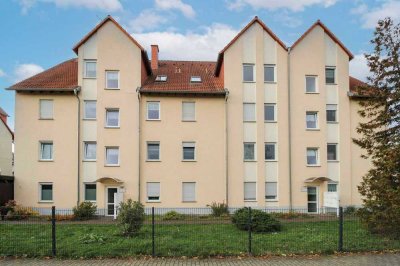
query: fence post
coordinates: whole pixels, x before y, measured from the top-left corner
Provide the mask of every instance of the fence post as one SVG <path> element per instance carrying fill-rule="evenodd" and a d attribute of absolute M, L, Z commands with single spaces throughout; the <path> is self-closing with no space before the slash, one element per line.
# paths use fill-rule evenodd
<path fill-rule="evenodd" d="M 343 251 L 343 219 L 344 221 L 343 212 L 343 207 L 339 207 L 339 232 L 338 247 L 338 251 L 341 252 Z"/>
<path fill-rule="evenodd" d="M 248 215 L 248 254 L 251 255 L 252 255 L 252 210 L 250 206 L 248 209 L 249 210 Z"/>
<path fill-rule="evenodd" d="M 154 207 L 152 207 L 152 256 L 155 257 L 155 222 Z"/>
<path fill-rule="evenodd" d="M 55 206 L 52 206 L 52 216 L 51 220 L 52 224 L 52 256 L 55 257 L 56 255 L 56 225 L 55 210 Z"/>

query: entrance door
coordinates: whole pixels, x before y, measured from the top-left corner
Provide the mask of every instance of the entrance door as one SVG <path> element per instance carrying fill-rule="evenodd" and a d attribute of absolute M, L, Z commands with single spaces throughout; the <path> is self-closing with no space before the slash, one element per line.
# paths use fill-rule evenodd
<path fill-rule="evenodd" d="M 107 190 L 107 199 L 106 203 L 107 207 L 107 215 L 111 216 L 114 215 L 114 204 L 116 199 L 115 198 L 115 193 L 119 192 L 117 191 L 119 190 L 115 187 L 108 187 Z"/>
<path fill-rule="evenodd" d="M 318 188 L 316 187 L 307 187 L 307 192 L 308 208 L 308 212 L 311 213 L 317 213 L 318 211 Z"/>

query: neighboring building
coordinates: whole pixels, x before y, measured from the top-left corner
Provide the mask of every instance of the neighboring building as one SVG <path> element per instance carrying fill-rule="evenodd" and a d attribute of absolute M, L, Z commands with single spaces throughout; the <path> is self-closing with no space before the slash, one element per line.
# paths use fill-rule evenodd
<path fill-rule="evenodd" d="M 7 119 L 9 116 L 0 106 L 0 175 L 7 176 L 13 176 L 13 157 L 12 146 L 14 137 L 14 133 L 10 128 L 7 123 Z"/>
<path fill-rule="evenodd" d="M 350 139 L 356 136 L 356 127 L 359 122 L 357 95 L 354 88 L 359 82 L 349 76 L 349 62 L 354 56 L 319 20 L 289 48 L 256 16 L 219 54 L 217 62 L 181 61 L 164 61 L 158 59 L 158 45 L 152 45 L 151 62 L 145 50 L 112 17 L 107 17 L 73 48 L 78 58 L 69 60 L 9 88 L 16 91 L 15 152 L 15 199 L 23 205 L 68 208 L 84 200 L 92 201 L 112 215 L 115 202 L 127 198 L 139 200 L 148 206 L 171 207 L 204 207 L 212 202 L 226 202 L 231 206 L 280 207 L 302 207 L 313 213 L 324 206 L 324 192 L 339 192 L 341 205 L 359 205 L 361 201 L 356 187 L 370 164 L 360 157 L 361 151 Z"/>

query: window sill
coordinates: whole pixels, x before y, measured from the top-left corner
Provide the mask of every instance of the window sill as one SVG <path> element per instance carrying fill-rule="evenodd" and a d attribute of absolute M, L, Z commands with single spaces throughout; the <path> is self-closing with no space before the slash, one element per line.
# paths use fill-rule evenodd
<path fill-rule="evenodd" d="M 90 160 L 92 159 L 83 159 L 82 162 L 96 162 L 97 160 L 96 159 Z"/>
<path fill-rule="evenodd" d="M 182 203 L 197 203 L 197 201 L 182 201 Z"/>
<path fill-rule="evenodd" d="M 95 80 L 98 78 L 96 77 L 83 77 L 83 79 Z"/>
<path fill-rule="evenodd" d="M 146 162 L 161 162 L 161 160 L 153 160 L 147 159 Z"/>
<path fill-rule="evenodd" d="M 146 203 L 161 203 L 161 200 L 147 200 Z"/>
<path fill-rule="evenodd" d="M 278 162 L 278 160 L 274 159 L 276 160 L 265 160 L 265 162 Z"/>
<path fill-rule="evenodd" d="M 258 202 L 256 201 L 258 200 L 254 199 L 247 200 L 245 198 L 244 202 Z"/>
<path fill-rule="evenodd" d="M 264 81 L 265 84 L 277 84 L 277 82 L 275 81 Z"/>
<path fill-rule="evenodd" d="M 120 129 L 120 126 L 106 126 L 103 128 L 110 129 Z"/>
<path fill-rule="evenodd" d="M 182 122 L 196 122 L 196 120 L 182 120 Z"/>
<path fill-rule="evenodd" d="M 258 121 L 254 120 L 246 121 L 244 119 L 243 123 L 255 123 Z"/>
<path fill-rule="evenodd" d="M 120 88 L 103 88 L 106 90 L 120 90 Z"/>
<path fill-rule="evenodd" d="M 269 202 L 279 202 L 279 200 L 277 199 L 267 199 L 264 201 Z"/>
<path fill-rule="evenodd" d="M 264 123 L 277 123 L 277 121 L 276 120 L 272 121 L 273 120 L 269 121 L 265 121 L 264 119 Z"/>
<path fill-rule="evenodd" d="M 88 121 L 95 121 L 98 119 L 94 118 L 84 118 L 81 120 Z"/>
<path fill-rule="evenodd" d="M 161 119 L 146 119 L 146 121 L 161 121 Z"/>
<path fill-rule="evenodd" d="M 182 162 L 197 162 L 197 160 L 182 160 Z"/>
<path fill-rule="evenodd" d="M 305 94 L 321 94 L 318 92 L 305 92 Z"/>
<path fill-rule="evenodd" d="M 340 161 L 338 160 L 327 160 L 328 163 L 340 163 Z"/>
<path fill-rule="evenodd" d="M 308 167 L 321 167 L 321 165 L 319 164 L 315 165 L 305 165 Z"/>
<path fill-rule="evenodd" d="M 339 122 L 337 121 L 327 121 L 327 124 L 339 124 Z"/>
<path fill-rule="evenodd" d="M 42 159 L 37 160 L 40 162 L 54 162 L 54 160 L 52 159 L 50 160 Z"/>
<path fill-rule="evenodd" d="M 257 160 L 244 160 L 244 162 L 257 162 Z"/>
<path fill-rule="evenodd" d="M 256 81 L 243 81 L 243 83 L 256 83 Z"/>
<path fill-rule="evenodd" d="M 38 201 L 39 204 L 47 204 L 54 203 L 54 201 Z"/>
<path fill-rule="evenodd" d="M 45 120 L 43 121 L 47 120 L 51 120 L 50 121 L 55 119 L 53 118 L 40 118 L 37 120 Z"/>
<path fill-rule="evenodd" d="M 119 163 L 118 165 L 104 165 L 104 167 L 120 167 Z"/>
<path fill-rule="evenodd" d="M 336 83 L 325 83 L 325 85 L 339 85 Z"/>
<path fill-rule="evenodd" d="M 306 128 L 307 131 L 320 131 L 320 128 Z"/>

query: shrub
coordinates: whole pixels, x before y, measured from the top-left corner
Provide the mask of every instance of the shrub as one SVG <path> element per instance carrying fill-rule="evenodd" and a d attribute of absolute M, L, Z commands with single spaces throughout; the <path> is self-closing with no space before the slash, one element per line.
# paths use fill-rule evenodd
<path fill-rule="evenodd" d="M 301 213 L 293 211 L 288 211 L 290 212 L 278 213 L 271 213 L 271 216 L 278 219 L 290 219 L 307 218 L 314 218 L 314 216 L 306 213 Z"/>
<path fill-rule="evenodd" d="M 87 220 L 92 219 L 95 215 L 97 207 L 94 203 L 85 201 L 85 202 L 80 203 L 78 206 L 73 208 L 73 210 L 74 218 L 78 220 Z"/>
<path fill-rule="evenodd" d="M 356 213 L 357 211 L 356 207 L 354 206 L 347 206 L 344 210 L 343 214 L 344 213 L 346 215 L 352 215 Z"/>
<path fill-rule="evenodd" d="M 137 234 L 140 230 L 143 225 L 144 219 L 145 218 L 144 207 L 140 202 L 132 201 L 132 199 L 128 199 L 127 202 L 121 202 L 119 208 L 119 213 L 117 217 L 117 221 L 122 229 L 122 234 L 126 236 L 132 236 Z"/>
<path fill-rule="evenodd" d="M 179 213 L 175 211 L 170 211 L 166 213 L 165 213 L 163 217 L 162 216 L 162 220 L 182 220 L 186 217 L 184 215 Z"/>
<path fill-rule="evenodd" d="M 211 208 L 212 212 L 212 216 L 219 217 L 225 215 L 229 215 L 228 205 L 224 202 L 221 203 L 213 202 L 209 205 L 206 205 Z"/>
<path fill-rule="evenodd" d="M 20 205 L 16 205 L 15 207 L 8 212 L 7 216 L 6 216 L 8 220 L 24 220 L 29 218 L 30 217 L 34 217 L 39 216 L 39 213 L 31 208 L 19 206 Z"/>
<path fill-rule="evenodd" d="M 254 232 L 275 232 L 281 230 L 281 225 L 279 221 L 275 219 L 270 215 L 260 210 L 251 210 L 251 227 L 250 229 Z M 232 222 L 235 224 L 238 229 L 243 230 L 249 230 L 249 208 L 241 208 L 235 212 L 232 218 Z"/>
<path fill-rule="evenodd" d="M 55 220 L 58 221 L 70 221 L 75 219 L 75 216 L 70 214 L 56 214 L 55 216 Z M 51 221 L 52 220 L 52 216 L 50 215 L 45 215 L 47 216 L 43 216 L 45 217 L 47 221 Z"/>

